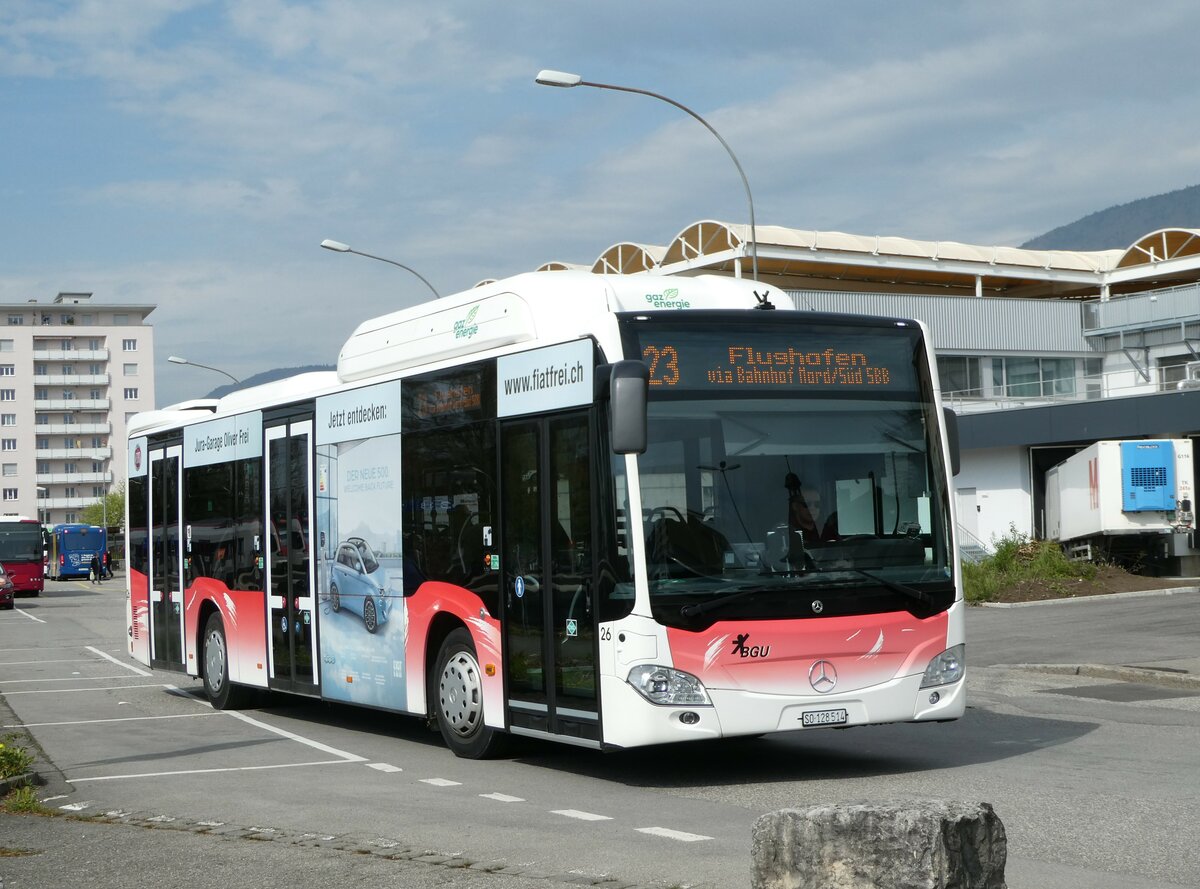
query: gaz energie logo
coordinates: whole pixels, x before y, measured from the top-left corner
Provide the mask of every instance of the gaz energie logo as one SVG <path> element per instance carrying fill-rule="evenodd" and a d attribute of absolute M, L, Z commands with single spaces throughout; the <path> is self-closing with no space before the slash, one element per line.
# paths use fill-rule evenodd
<path fill-rule="evenodd" d="M 679 298 L 679 292 L 677 288 L 666 288 L 660 293 L 651 293 L 645 294 L 645 300 L 652 307 L 658 309 L 685 309 L 690 307 L 690 302 Z"/>
<path fill-rule="evenodd" d="M 479 305 L 477 304 L 470 309 L 465 318 L 455 322 L 453 328 L 455 339 L 466 338 L 470 338 L 477 334 L 479 329 L 478 324 L 474 323 L 479 310 Z"/>

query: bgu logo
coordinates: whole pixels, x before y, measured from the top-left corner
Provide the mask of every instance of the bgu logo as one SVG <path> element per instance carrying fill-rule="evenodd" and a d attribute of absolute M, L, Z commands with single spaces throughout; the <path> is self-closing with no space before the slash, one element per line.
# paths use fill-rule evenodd
<path fill-rule="evenodd" d="M 761 645 L 747 646 L 746 643 L 749 638 L 749 633 L 743 633 L 738 635 L 733 642 L 731 654 L 736 654 L 743 658 L 764 658 L 768 656 L 770 651 L 770 645 L 760 646 Z"/>

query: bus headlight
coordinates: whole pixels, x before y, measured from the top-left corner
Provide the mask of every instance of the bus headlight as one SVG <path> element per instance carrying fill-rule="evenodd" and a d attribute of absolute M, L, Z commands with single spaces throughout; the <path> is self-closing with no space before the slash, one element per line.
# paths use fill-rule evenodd
<path fill-rule="evenodd" d="M 927 667 L 921 684 L 921 688 L 952 684 L 961 680 L 965 671 L 965 644 L 959 644 L 944 651 L 931 660 Z"/>
<path fill-rule="evenodd" d="M 632 668 L 626 681 L 650 702 L 659 705 L 710 705 L 708 695 L 701 681 L 693 675 L 664 666 L 654 665 L 642 665 Z"/>

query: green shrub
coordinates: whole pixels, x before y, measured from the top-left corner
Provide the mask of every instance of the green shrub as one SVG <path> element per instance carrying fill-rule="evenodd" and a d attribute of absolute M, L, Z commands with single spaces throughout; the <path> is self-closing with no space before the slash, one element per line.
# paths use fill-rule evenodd
<path fill-rule="evenodd" d="M 52 814 L 52 811 L 45 806 L 38 800 L 35 789 L 31 786 L 25 786 L 12 790 L 3 800 L 3 807 L 5 811 L 14 814 Z"/>
<path fill-rule="evenodd" d="M 0 779 L 13 778 L 27 773 L 34 760 L 33 755 L 17 743 L 19 737 L 14 734 L 8 734 L 0 738 Z"/>
<path fill-rule="evenodd" d="M 1067 558 L 1057 543 L 1050 541 L 1033 541 L 1010 526 L 1009 533 L 995 542 L 995 553 L 977 564 L 963 563 L 964 594 L 967 602 L 984 602 L 994 600 L 1001 590 L 1025 581 L 1052 581 L 1056 579 L 1092 579 L 1096 573 L 1096 566 L 1090 563 L 1073 561 Z"/>

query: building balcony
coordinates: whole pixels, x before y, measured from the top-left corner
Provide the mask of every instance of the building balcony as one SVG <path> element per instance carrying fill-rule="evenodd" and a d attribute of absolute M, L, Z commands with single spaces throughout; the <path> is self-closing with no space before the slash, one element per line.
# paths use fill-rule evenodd
<path fill-rule="evenodd" d="M 108 410 L 111 403 L 109 399 L 59 399 L 35 401 L 34 410 L 51 410 L 55 411 L 74 410 Z"/>
<path fill-rule="evenodd" d="M 33 378 L 34 385 L 45 386 L 87 386 L 96 385 L 107 386 L 110 381 L 109 374 L 72 374 L 68 375 L 56 374 L 47 374 L 43 375 L 35 374 Z"/>
<path fill-rule="evenodd" d="M 87 350 L 60 350 L 40 349 L 35 346 L 33 361 L 107 361 L 109 356 L 109 349 Z"/>
<path fill-rule="evenodd" d="M 75 436 L 87 434 L 111 434 L 111 423 L 81 423 L 68 425 L 60 424 L 35 424 L 35 431 L 37 435 L 60 434 Z"/>
<path fill-rule="evenodd" d="M 55 509 L 78 509 L 95 504 L 101 498 L 93 497 L 66 497 L 46 498 L 38 502 L 39 508 L 44 511 Z"/>
<path fill-rule="evenodd" d="M 81 484 L 112 484 L 113 474 L 109 472 L 77 472 L 75 473 L 48 473 L 35 475 L 36 483 L 41 485 L 56 484 L 74 485 Z"/>
<path fill-rule="evenodd" d="M 1081 306 L 1083 331 L 1086 337 L 1118 335 L 1147 330 L 1176 327 L 1200 322 L 1200 285 L 1191 284 L 1120 296 L 1115 296 L 1106 301 L 1089 301 Z"/>
<path fill-rule="evenodd" d="M 106 460 L 111 458 L 113 450 L 109 447 L 97 447 L 99 448 L 37 449 L 34 454 L 38 460 L 52 459 L 67 459 Z"/>

